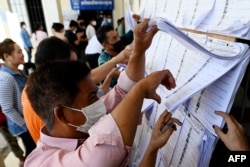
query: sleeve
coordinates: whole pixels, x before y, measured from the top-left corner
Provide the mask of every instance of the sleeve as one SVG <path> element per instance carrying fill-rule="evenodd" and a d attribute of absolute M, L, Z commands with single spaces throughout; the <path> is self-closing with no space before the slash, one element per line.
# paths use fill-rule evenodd
<path fill-rule="evenodd" d="M 27 48 L 26 40 L 25 39 L 25 35 L 23 31 L 21 31 L 20 34 L 21 38 L 23 42 L 24 48 Z"/>
<path fill-rule="evenodd" d="M 124 72 L 121 72 L 120 76 L 119 76 L 117 85 L 102 98 L 104 99 L 102 99 L 107 109 L 107 112 L 110 113 L 120 102 L 125 96 L 127 93 L 133 86 L 136 82 L 132 80 L 127 76 L 126 71 L 122 71 Z"/>
<path fill-rule="evenodd" d="M 19 97 L 16 96 L 18 96 L 15 91 L 15 82 L 8 82 L 11 80 L 0 80 L 0 105 L 1 103 L 2 110 L 6 117 L 7 117 L 17 124 L 18 126 L 22 127 L 25 123 L 23 118 L 20 113 L 16 110 L 14 106 L 15 98 L 21 98 L 19 94 Z"/>

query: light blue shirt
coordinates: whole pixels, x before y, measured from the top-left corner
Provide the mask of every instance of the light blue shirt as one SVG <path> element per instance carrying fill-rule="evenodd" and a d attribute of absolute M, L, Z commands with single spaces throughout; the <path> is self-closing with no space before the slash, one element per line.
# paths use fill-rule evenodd
<path fill-rule="evenodd" d="M 24 48 L 28 48 L 32 47 L 32 42 L 31 44 L 30 36 L 27 31 L 26 29 L 21 29 L 21 33 L 20 34 L 23 41 Z"/>

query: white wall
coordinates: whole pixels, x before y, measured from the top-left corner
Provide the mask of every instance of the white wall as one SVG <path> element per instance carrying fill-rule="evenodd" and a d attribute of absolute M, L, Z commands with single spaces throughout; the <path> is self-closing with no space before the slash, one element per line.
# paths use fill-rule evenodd
<path fill-rule="evenodd" d="M 59 22 L 63 23 L 62 12 L 61 8 L 61 4 L 60 0 L 42 0 L 42 3 L 44 15 L 47 31 L 48 29 L 48 35 L 51 36 L 52 34 L 51 29 L 51 25 L 52 27 L 53 22 Z M 65 1 L 67 0 L 63 0 Z"/>
<path fill-rule="evenodd" d="M 0 10 L 9 10 L 10 8 L 8 2 L 8 0 L 0 0 L 1 1 L 0 4 Z"/>

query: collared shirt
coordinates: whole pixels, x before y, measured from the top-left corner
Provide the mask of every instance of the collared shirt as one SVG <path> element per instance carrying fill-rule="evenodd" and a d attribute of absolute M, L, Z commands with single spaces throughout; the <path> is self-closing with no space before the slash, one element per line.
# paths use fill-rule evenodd
<path fill-rule="evenodd" d="M 130 79 L 127 75 L 125 71 L 122 71 L 118 80 L 118 84 L 109 92 L 104 96 L 103 95 L 102 99 L 107 109 L 107 112 L 110 113 L 114 108 L 124 97 L 127 93 L 132 87 L 135 83 L 135 82 Z M 25 122 L 30 133 L 34 141 L 35 141 L 36 143 L 40 136 L 39 132 L 41 128 L 44 124 L 43 122 L 37 115 L 33 109 L 27 97 L 27 95 L 25 91 L 23 91 L 22 94 L 22 101 L 23 111 Z"/>
<path fill-rule="evenodd" d="M 24 48 L 31 48 L 32 46 L 31 39 L 30 41 L 30 36 L 26 29 L 23 29 L 22 27 L 21 32 L 20 34 L 23 42 Z"/>
<path fill-rule="evenodd" d="M 41 137 L 37 144 L 37 148 L 26 158 L 24 166 L 27 167 L 41 166 L 80 167 L 88 166 L 89 167 L 112 167 L 127 166 L 129 157 L 133 147 L 126 146 L 124 145 L 120 131 L 115 121 L 112 116 L 109 114 L 100 119 L 95 125 L 90 128 L 89 133 L 90 136 L 78 147 L 79 141 L 78 139 L 60 138 L 52 137 L 47 135 L 44 127 L 41 132 Z"/>
<path fill-rule="evenodd" d="M 8 73 L 12 75 L 17 83 L 20 90 L 22 92 L 23 89 L 26 83 L 27 79 L 27 77 L 23 75 L 19 74 L 22 72 L 18 73 L 8 67 L 4 65 L 2 65 L 1 70 Z"/>
<path fill-rule="evenodd" d="M 95 28 L 91 25 L 89 24 L 86 29 L 86 35 L 89 41 L 96 33 Z"/>

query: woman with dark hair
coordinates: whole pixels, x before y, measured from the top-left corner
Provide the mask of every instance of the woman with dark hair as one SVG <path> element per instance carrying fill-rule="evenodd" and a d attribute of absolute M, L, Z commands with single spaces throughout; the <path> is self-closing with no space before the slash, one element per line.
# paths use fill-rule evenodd
<path fill-rule="evenodd" d="M 21 138 L 25 148 L 25 153 L 26 153 L 25 157 L 35 148 L 35 144 L 32 139 L 26 127 L 23 117 L 23 111 L 21 103 L 21 93 L 23 89 L 27 79 L 25 75 L 22 71 L 18 69 L 19 65 L 24 64 L 24 56 L 21 49 L 18 44 L 17 44 L 12 40 L 7 38 L 2 42 L 0 44 L 0 58 L 6 63 L 2 65 L 0 72 L 0 103 L 2 110 L 5 115 L 7 119 L 8 129 L 13 136 L 17 136 Z"/>
<path fill-rule="evenodd" d="M 48 38 L 48 37 L 47 33 L 42 30 L 43 29 L 41 25 L 39 24 L 38 23 L 35 27 L 35 29 L 33 33 L 32 34 L 32 40 L 34 43 L 36 48 L 38 46 L 41 41 L 47 38 Z"/>

